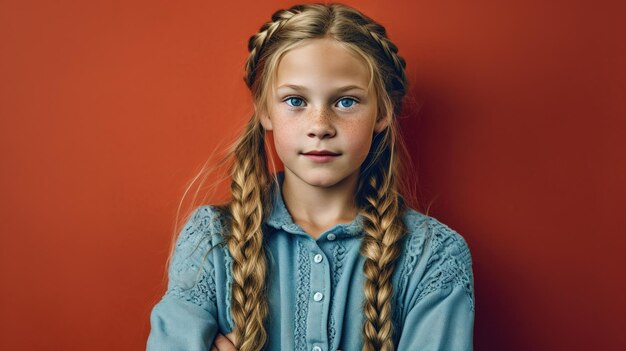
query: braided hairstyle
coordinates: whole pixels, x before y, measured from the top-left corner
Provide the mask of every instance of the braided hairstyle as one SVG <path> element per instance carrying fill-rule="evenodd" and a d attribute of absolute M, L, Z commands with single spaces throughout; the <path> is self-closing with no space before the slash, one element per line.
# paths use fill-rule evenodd
<path fill-rule="evenodd" d="M 363 270 L 365 280 L 364 323 L 363 327 L 364 343 L 363 350 L 394 350 L 394 333 L 391 300 L 393 293 L 391 279 L 401 248 L 401 242 L 406 232 L 402 219 L 406 206 L 398 189 L 399 175 L 403 170 L 399 161 L 397 143 L 401 144 L 395 118 L 400 112 L 407 85 L 404 59 L 398 55 L 398 48 L 388 39 L 384 27 L 352 8 L 339 4 L 305 4 L 278 11 L 248 41 L 249 55 L 246 62 L 244 80 L 252 94 L 256 109 L 234 147 L 234 161 L 230 171 L 232 199 L 229 204 L 230 232 L 225 239 L 233 259 L 233 273 L 231 311 L 235 325 L 236 347 L 241 351 L 261 350 L 268 339 L 264 324 L 269 309 L 264 284 L 267 271 L 266 249 L 263 243 L 262 223 L 268 214 L 271 204 L 271 178 L 266 158 L 265 134 L 259 116 L 267 112 L 268 95 L 274 82 L 277 67 L 282 56 L 305 40 L 326 37 L 331 37 L 364 59 L 370 70 L 370 88 L 375 90 L 378 101 L 378 116 L 389 120 L 386 129 L 375 135 L 370 152 L 361 167 L 357 193 L 357 205 L 364 218 L 364 236 L 360 252 L 366 258 Z"/>

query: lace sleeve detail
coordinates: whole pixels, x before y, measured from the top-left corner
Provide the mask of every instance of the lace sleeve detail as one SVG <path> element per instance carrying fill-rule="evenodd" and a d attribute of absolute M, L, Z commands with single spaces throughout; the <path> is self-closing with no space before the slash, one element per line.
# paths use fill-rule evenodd
<path fill-rule="evenodd" d="M 429 236 L 427 240 L 431 247 L 430 251 L 431 253 L 426 265 L 426 274 L 424 278 L 418 286 L 418 292 L 415 304 L 416 304 L 430 294 L 438 290 L 460 287 L 463 289 L 470 305 L 470 309 L 474 312 L 474 294 L 472 264 L 472 260 L 468 245 L 462 236 L 444 224 L 431 217 L 428 226 Z"/>
<path fill-rule="evenodd" d="M 209 206 L 201 206 L 194 211 L 178 236 L 168 272 L 168 288 L 165 294 L 171 296 L 191 302 L 206 310 L 215 310 L 216 300 L 215 272 L 210 253 L 212 246 L 213 236 L 216 232 L 219 221 L 215 211 Z"/>

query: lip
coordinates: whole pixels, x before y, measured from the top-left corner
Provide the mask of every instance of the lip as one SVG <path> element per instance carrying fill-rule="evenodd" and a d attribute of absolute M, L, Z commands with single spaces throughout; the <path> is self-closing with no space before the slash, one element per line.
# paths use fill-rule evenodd
<path fill-rule="evenodd" d="M 331 161 L 341 155 L 342 154 L 331 152 L 333 151 L 325 150 L 315 150 L 305 153 L 301 154 L 311 160 L 318 163 L 323 163 Z"/>
<path fill-rule="evenodd" d="M 302 154 L 306 155 L 325 156 L 338 156 L 341 154 L 326 150 L 313 150 Z"/>

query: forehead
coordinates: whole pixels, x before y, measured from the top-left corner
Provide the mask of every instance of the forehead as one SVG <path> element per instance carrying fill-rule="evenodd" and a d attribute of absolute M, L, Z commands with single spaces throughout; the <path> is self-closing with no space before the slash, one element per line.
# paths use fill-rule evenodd
<path fill-rule="evenodd" d="M 370 79 L 370 70 L 367 61 L 357 53 L 332 38 L 320 38 L 318 39 L 307 39 L 294 48 L 287 51 L 280 60 L 275 73 L 275 88 L 285 84 L 310 85 L 318 88 L 322 86 L 332 87 L 334 85 L 357 85 L 367 89 Z"/>

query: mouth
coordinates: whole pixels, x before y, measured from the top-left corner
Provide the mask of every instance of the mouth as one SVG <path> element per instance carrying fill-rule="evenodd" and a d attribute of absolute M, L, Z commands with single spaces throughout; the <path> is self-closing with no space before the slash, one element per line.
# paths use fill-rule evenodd
<path fill-rule="evenodd" d="M 316 163 L 325 163 L 330 162 L 342 154 L 326 150 L 314 150 L 304 153 L 302 153 L 303 156 Z"/>
<path fill-rule="evenodd" d="M 341 154 L 327 150 L 314 150 L 304 153 L 303 154 L 303 155 L 314 156 L 338 156 Z"/>

